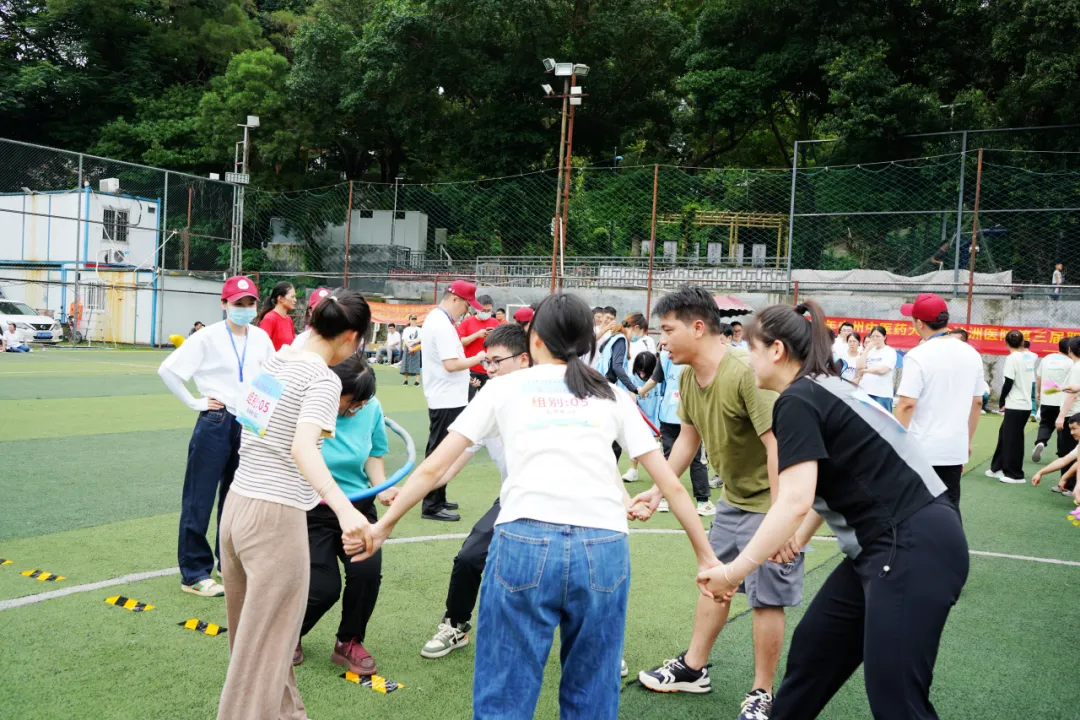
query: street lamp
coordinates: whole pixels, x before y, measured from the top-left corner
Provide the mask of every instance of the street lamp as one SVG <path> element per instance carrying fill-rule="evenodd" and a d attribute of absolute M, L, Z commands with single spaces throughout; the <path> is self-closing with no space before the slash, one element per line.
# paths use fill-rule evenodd
<path fill-rule="evenodd" d="M 563 78 L 563 91 L 561 95 L 557 95 L 550 84 L 541 85 L 548 99 L 562 98 L 562 105 L 556 204 L 553 224 L 553 240 L 551 292 L 555 291 L 556 265 L 557 257 L 565 257 L 565 226 L 567 221 L 573 134 L 574 108 L 581 104 L 584 94 L 581 87 L 576 85 L 576 78 L 588 75 L 590 68 L 584 64 L 568 62 L 558 62 L 552 58 L 543 59 L 545 72 Z M 569 105 L 570 110 L 568 123 L 567 109 Z"/>
<path fill-rule="evenodd" d="M 226 181 L 238 186 L 234 191 L 233 224 L 231 259 L 230 266 L 234 275 L 240 274 L 242 270 L 242 240 L 244 209 L 245 187 L 249 182 L 250 176 L 248 172 L 249 162 L 249 130 L 260 127 L 260 117 L 253 115 L 248 115 L 245 123 L 239 123 L 238 127 L 243 127 L 243 139 L 234 145 L 234 173 L 226 173 Z"/>
<path fill-rule="evenodd" d="M 403 172 L 399 172 L 395 178 L 394 209 L 392 214 L 391 223 L 391 232 L 390 245 L 393 246 L 395 238 L 396 217 L 398 204 L 398 194 L 400 181 L 406 178 Z"/>

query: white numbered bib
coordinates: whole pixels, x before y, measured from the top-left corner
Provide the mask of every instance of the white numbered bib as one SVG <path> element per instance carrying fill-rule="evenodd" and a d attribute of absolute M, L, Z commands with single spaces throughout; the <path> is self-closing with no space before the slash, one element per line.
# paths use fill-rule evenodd
<path fill-rule="evenodd" d="M 265 435 L 270 419 L 285 389 L 285 384 L 261 371 L 250 383 L 244 386 L 245 395 L 244 400 L 239 409 L 237 420 L 245 427 L 261 437 Z"/>

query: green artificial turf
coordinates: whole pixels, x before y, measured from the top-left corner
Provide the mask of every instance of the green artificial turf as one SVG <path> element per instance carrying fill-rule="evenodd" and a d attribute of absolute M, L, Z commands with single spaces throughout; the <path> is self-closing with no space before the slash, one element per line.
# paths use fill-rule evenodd
<path fill-rule="evenodd" d="M 0 363 L 0 456 L 8 472 L 0 473 L 0 556 L 13 562 L 0 568 L 0 601 L 125 575 L 174 568 L 179 503 L 187 445 L 195 416 L 167 393 L 154 374 L 162 352 L 52 350 Z M 67 596 L 1 612 L 0 716 L 16 718 L 164 718 L 213 717 L 227 664 L 227 636 L 210 637 L 177 627 L 191 617 L 224 624 L 224 601 L 181 594 L 175 574 Z M 942 718 L 1069 717 L 1073 691 L 1068 681 L 1075 656 L 1069 633 L 1076 623 L 1080 567 L 974 555 L 970 579 L 945 631 L 932 696 Z M 418 652 L 439 621 L 453 558 L 462 540 L 452 538 L 386 545 L 383 588 L 366 643 L 385 677 L 405 684 L 402 690 L 386 696 L 339 679 L 340 669 L 328 662 L 338 610 L 332 611 L 305 641 L 307 662 L 298 671 L 299 686 L 311 716 L 317 720 L 384 714 L 403 719 L 466 718 L 471 715 L 472 646 L 435 661 L 422 659 Z M 1080 562 L 1079 531 L 1064 518 L 1074 505 L 1043 487 L 1005 485 L 981 475 L 994 448 L 999 418 L 986 415 L 977 435 L 973 460 L 963 483 L 962 513 L 972 550 Z M 694 558 L 682 534 L 635 533 L 631 537 L 632 579 L 625 654 L 633 674 L 686 650 L 696 599 Z M 624 689 L 620 716 L 626 718 L 734 717 L 752 678 L 752 621 L 740 597 L 711 657 L 714 693 L 706 696 L 657 695 L 631 683 Z M 415 510 L 399 523 L 396 538 L 466 533 L 496 497 L 500 478 L 483 452 L 449 486 L 451 498 L 461 504 L 462 521 L 453 525 L 422 521 Z M 386 413 L 412 433 L 422 455 L 428 418 L 420 388 L 402 387 L 395 371 L 379 367 L 379 396 Z M 821 716 L 828 718 L 870 718 L 860 673 L 856 673 Z M 835 543 L 822 537 L 808 556 L 807 603 L 839 560 Z M 557 716 L 557 638 L 536 717 Z M 140 615 L 104 603 L 106 597 L 119 594 L 157 606 Z M 18 574 L 33 568 L 65 575 L 60 583 L 41 583 Z M 641 529 L 677 529 L 674 516 L 659 514 Z M 388 470 L 403 463 L 402 444 L 392 437 Z M 789 610 L 788 639 L 803 609 Z M 649 486 L 644 480 L 627 487 L 633 494 Z"/>

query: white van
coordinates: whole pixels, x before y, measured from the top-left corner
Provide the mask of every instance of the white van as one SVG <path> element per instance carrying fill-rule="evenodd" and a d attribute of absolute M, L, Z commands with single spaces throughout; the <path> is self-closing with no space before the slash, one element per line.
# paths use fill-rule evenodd
<path fill-rule="evenodd" d="M 35 343 L 53 344 L 60 343 L 64 337 L 61 325 L 52 318 L 38 313 L 24 303 L 0 299 L 0 320 L 3 324 L 3 331 L 7 331 L 8 323 L 14 323 L 16 328 L 15 334 L 21 342 L 29 345 Z"/>

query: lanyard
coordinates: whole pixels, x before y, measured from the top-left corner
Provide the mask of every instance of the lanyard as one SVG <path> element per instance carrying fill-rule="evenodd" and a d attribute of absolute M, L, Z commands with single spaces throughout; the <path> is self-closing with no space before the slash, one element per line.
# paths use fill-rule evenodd
<path fill-rule="evenodd" d="M 940 337 L 945 336 L 950 334 L 951 333 L 947 330 L 940 332 L 933 335 L 928 338 L 927 337 L 927 341 Z"/>
<path fill-rule="evenodd" d="M 246 350 L 250 333 L 246 332 L 242 355 L 237 350 L 233 334 L 229 328 L 226 328 L 235 355 L 239 365 L 239 380 L 242 384 L 244 382 L 243 369 L 246 358 Z"/>
<path fill-rule="evenodd" d="M 441 311 L 445 314 L 447 318 L 450 322 L 452 326 L 456 326 L 456 324 L 449 312 L 440 306 L 436 308 Z"/>

